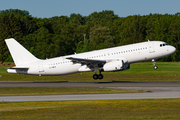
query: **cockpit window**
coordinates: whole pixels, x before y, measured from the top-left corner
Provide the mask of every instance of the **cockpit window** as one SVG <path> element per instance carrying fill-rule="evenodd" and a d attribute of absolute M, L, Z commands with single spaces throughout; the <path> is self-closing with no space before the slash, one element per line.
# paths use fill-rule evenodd
<path fill-rule="evenodd" d="M 161 47 L 169 45 L 166 43 L 162 43 L 164 44 L 160 44 L 160 48 Z"/>

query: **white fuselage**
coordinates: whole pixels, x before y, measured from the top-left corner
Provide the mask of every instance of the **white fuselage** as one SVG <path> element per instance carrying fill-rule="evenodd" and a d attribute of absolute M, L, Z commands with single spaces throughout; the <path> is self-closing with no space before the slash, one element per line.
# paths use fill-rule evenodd
<path fill-rule="evenodd" d="M 39 60 L 28 64 L 22 65 L 19 67 L 29 67 L 28 71 L 19 70 L 21 71 L 11 69 L 10 71 L 8 68 L 8 72 L 13 73 L 25 74 L 44 75 L 58 75 L 69 74 L 79 72 L 90 71 L 90 69 L 79 70 L 82 66 L 82 64 L 78 63 L 74 63 L 70 60 L 65 58 L 73 57 L 76 58 L 88 59 L 101 60 L 105 60 L 107 63 L 113 61 L 113 59 L 117 59 L 118 58 L 124 60 L 128 64 L 156 59 L 162 58 L 166 56 L 170 55 L 176 51 L 176 50 L 177 49 L 170 45 L 168 45 L 164 42 L 160 41 L 147 41 L 149 42 L 145 42 L 134 44 L 116 47 L 105 49 L 88 52 L 59 57 L 50 59 L 43 60 Z"/>

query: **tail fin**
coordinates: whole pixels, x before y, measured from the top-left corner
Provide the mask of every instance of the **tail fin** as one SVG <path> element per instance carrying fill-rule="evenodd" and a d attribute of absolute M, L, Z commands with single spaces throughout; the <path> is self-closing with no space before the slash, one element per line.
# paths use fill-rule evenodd
<path fill-rule="evenodd" d="M 5 41 L 7 45 L 12 57 L 14 61 L 16 66 L 18 66 L 30 63 L 39 60 L 33 55 L 25 48 L 20 44 L 13 38 L 9 38 L 11 39 L 5 39 Z"/>

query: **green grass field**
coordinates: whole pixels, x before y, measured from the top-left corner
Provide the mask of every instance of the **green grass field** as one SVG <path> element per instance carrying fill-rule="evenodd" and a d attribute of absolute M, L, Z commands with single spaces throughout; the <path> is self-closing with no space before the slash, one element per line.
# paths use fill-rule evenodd
<path fill-rule="evenodd" d="M 153 69 L 153 66 L 151 62 L 142 62 L 144 63 L 139 63 L 131 64 L 131 68 L 128 70 L 116 72 L 103 72 L 104 77 L 103 81 L 179 81 L 180 79 L 180 62 L 157 62 L 156 64 L 159 68 L 156 70 Z M 2 78 L 1 76 L 0 81 L 94 81 L 92 77 L 92 74 L 93 76 L 94 72 L 85 72 L 81 74 L 81 73 L 72 74 L 68 75 L 54 76 L 44 76 L 26 75 L 22 75 L 6 73 L 6 69 L 11 66 L 0 66 L 0 75 L 2 75 Z"/>
<path fill-rule="evenodd" d="M 37 120 L 35 119 L 42 120 L 72 120 L 70 119 L 77 120 L 95 120 L 93 119 L 100 120 L 132 120 L 130 119 L 137 120 L 179 120 L 180 118 L 180 99 L 148 99 L 146 100 L 109 100 L 87 101 L 55 101 L 33 102 L 20 102 L 4 103 L 0 103 L 0 119 L 3 120 Z"/>

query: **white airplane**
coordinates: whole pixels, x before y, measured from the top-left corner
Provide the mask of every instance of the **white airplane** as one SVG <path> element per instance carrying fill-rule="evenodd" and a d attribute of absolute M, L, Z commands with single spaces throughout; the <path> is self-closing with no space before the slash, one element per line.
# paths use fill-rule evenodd
<path fill-rule="evenodd" d="M 6 39 L 5 41 L 11 54 L 16 66 L 8 69 L 7 70 L 8 73 L 26 74 L 37 75 L 41 76 L 42 75 L 61 75 L 75 73 L 79 72 L 94 71 L 95 73 L 93 76 L 94 79 L 102 79 L 103 77 L 104 76 L 100 73 L 103 71 L 120 71 L 130 69 L 130 64 L 145 61 L 152 60 L 152 61 L 154 65 L 154 69 L 157 69 L 157 66 L 155 64 L 155 59 L 163 58 L 172 54 L 176 51 L 176 48 L 164 42 L 160 41 L 150 41 L 133 44 L 122 46 L 93 51 L 65 56 L 59 57 L 43 60 L 39 59 L 34 56 L 26 49 L 13 38 L 9 38 L 11 39 Z M 97 71 L 99 71 L 99 75 L 98 76 Z"/>

